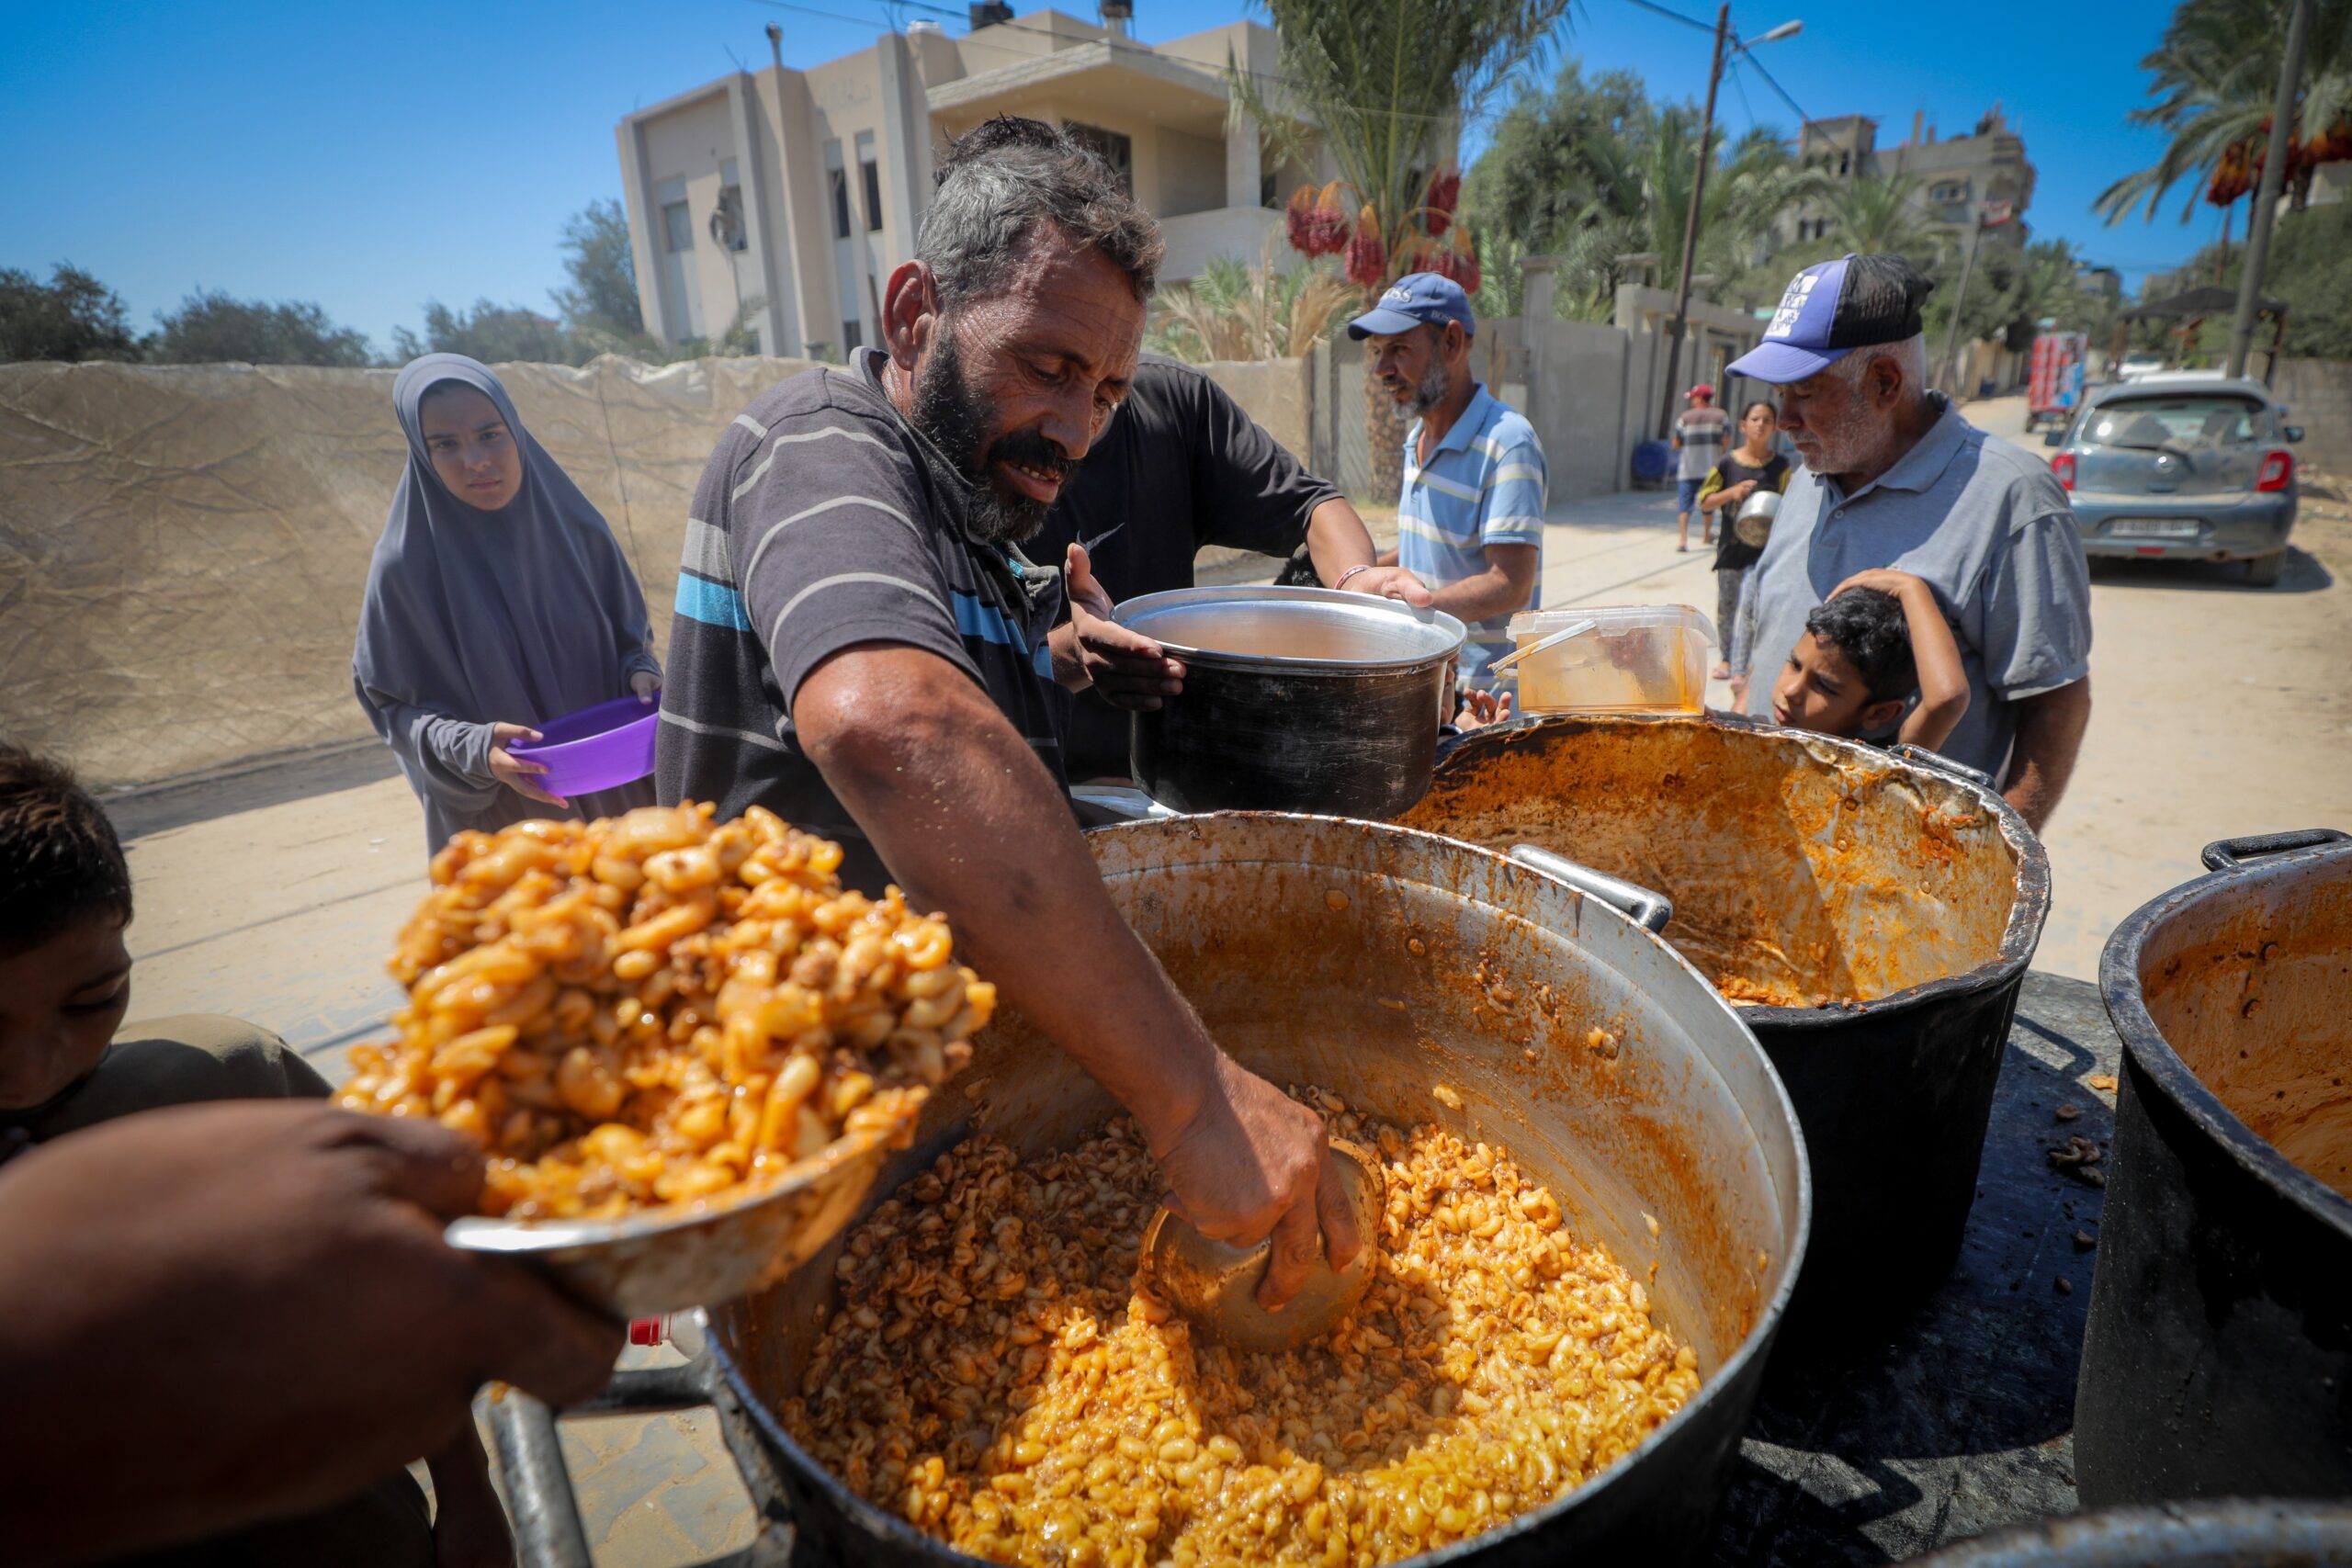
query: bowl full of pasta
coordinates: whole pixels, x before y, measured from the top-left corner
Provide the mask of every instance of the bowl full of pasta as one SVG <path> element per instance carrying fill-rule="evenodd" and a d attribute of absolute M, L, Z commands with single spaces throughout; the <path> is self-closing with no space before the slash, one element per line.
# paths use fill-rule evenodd
<path fill-rule="evenodd" d="M 730 823 L 691 803 L 594 821 L 538 820 L 455 837 L 432 862 L 432 889 L 401 934 L 389 968 L 409 993 L 392 1042 L 356 1046 L 340 1105 L 369 1113 L 430 1117 L 473 1137 L 485 1150 L 481 1213 L 449 1225 L 454 1246 L 518 1256 L 553 1273 L 582 1299 L 633 1317 L 727 1301 L 780 1277 L 822 1249 L 851 1219 L 891 1150 L 904 1145 L 928 1098 L 964 1065 L 994 1005 L 993 988 L 957 963 L 945 920 L 911 910 L 895 886 L 876 900 L 840 886 L 841 850 L 756 807 Z"/>

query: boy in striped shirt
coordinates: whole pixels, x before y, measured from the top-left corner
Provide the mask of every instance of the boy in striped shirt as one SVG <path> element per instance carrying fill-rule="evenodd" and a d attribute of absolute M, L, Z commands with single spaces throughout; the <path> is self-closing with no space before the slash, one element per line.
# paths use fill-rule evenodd
<path fill-rule="evenodd" d="M 1690 408 L 1677 419 L 1672 444 L 1678 454 L 1678 552 L 1688 551 L 1688 524 L 1702 484 L 1723 453 L 1728 416 L 1713 405 L 1713 389 L 1711 384 L 1699 383 L 1685 395 Z M 1702 512 L 1702 546 L 1713 543 L 1713 517 Z"/>

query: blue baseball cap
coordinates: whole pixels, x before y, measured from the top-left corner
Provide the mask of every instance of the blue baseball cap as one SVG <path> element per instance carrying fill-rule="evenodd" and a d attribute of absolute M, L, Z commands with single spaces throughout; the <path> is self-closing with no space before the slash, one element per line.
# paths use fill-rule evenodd
<path fill-rule="evenodd" d="M 1923 332 L 1921 306 L 1935 285 L 1900 255 L 1852 254 L 1804 269 L 1792 280 L 1758 347 L 1729 365 L 1728 372 L 1777 385 L 1804 380 L 1859 347 L 1903 342 Z"/>
<path fill-rule="evenodd" d="M 1440 275 L 1425 272 L 1404 276 L 1384 292 L 1374 309 L 1349 322 L 1347 330 L 1352 339 L 1399 333 L 1422 324 L 1442 325 L 1449 321 L 1459 322 L 1466 335 L 1475 333 L 1475 321 L 1467 296 L 1459 284 Z"/>

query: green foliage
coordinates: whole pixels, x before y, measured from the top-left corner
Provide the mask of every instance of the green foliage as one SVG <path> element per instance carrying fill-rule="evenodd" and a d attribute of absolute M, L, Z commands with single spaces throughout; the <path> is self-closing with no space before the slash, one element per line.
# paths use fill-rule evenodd
<path fill-rule="evenodd" d="M 1495 94 L 1545 51 L 1574 0 L 1256 0 L 1280 39 L 1280 89 L 1229 64 L 1227 77 L 1236 109 L 1257 122 L 1264 142 L 1277 157 L 1305 154 L 1309 135 L 1329 152 L 1357 203 L 1372 208 L 1383 245 L 1396 261 L 1409 258 L 1409 248 L 1400 243 L 1415 227 L 1430 174 L 1451 150 L 1442 144 L 1455 127 L 1477 118 Z"/>
<path fill-rule="evenodd" d="M 1276 269 L 1271 243 L 1255 265 L 1232 257 L 1215 257 L 1198 277 L 1163 289 L 1155 300 L 1147 331 L 1146 348 L 1193 364 L 1220 360 L 1299 357 L 1312 352 L 1317 343 L 1332 340 L 1361 304 L 1362 295 L 1326 257 L 1310 262 L 1300 258 L 1287 274 Z"/>
<path fill-rule="evenodd" d="M 54 265 L 50 282 L 43 284 L 28 272 L 0 268 L 0 362 L 40 360 L 131 360 L 140 354 L 121 299 L 92 276 L 65 263 Z"/>
<path fill-rule="evenodd" d="M 2282 214 L 2274 231 L 2263 293 L 2288 305 L 2284 353 L 2293 356 L 2352 360 L 2352 269 L 2343 259 L 2352 253 L 2352 204 L 2337 203 Z M 2244 245 L 2232 246 L 2223 265 L 2217 245 L 2208 245 L 2176 273 L 2151 276 L 2142 288 L 2142 301 L 2164 300 L 2188 288 L 2214 284 L 2219 264 L 2221 283 L 2234 293 L 2243 276 Z M 2225 354 L 2232 321 L 2227 314 L 2208 319 L 2188 349 L 2190 357 L 2220 363 Z M 2166 323 L 2144 323 L 2134 329 L 2134 345 L 2168 352 L 2180 347 Z M 2268 349 L 2270 324 L 2258 321 L 2255 341 L 2257 352 Z"/>
<path fill-rule="evenodd" d="M 394 329 L 395 356 L 404 362 L 430 352 L 465 355 L 484 363 L 527 362 L 576 365 L 583 363 L 599 351 L 582 343 L 560 321 L 520 306 L 499 306 L 483 298 L 469 310 L 456 311 L 435 299 L 424 306 L 424 332 L 422 339 L 405 328 Z"/>
<path fill-rule="evenodd" d="M 565 323 L 574 331 L 598 329 L 621 337 L 643 335 L 644 330 L 626 213 L 619 201 L 595 200 L 568 221 L 563 231 L 564 266 L 571 287 L 554 290 L 552 296 Z"/>
<path fill-rule="evenodd" d="M 1588 79 L 1571 60 L 1547 86 L 1527 87 L 1500 118 L 1491 143 L 1464 182 L 1464 211 L 1480 235 L 1486 288 L 1517 304 L 1516 258 L 1528 254 L 1552 254 L 1561 258 L 1556 310 L 1565 318 L 1611 320 L 1618 286 L 1645 278 L 1671 288 L 1677 278 L 1698 151 L 1699 107 L 1653 103 L 1637 75 L 1619 70 Z M 1713 278 L 1707 293 L 1743 305 L 1768 302 L 1790 270 L 1775 257 L 1775 226 L 1781 213 L 1829 187 L 1825 175 L 1801 167 L 1776 131 L 1759 126 L 1733 140 L 1718 126 L 1713 140 L 1693 274 Z"/>
<path fill-rule="evenodd" d="M 318 304 L 304 301 L 271 302 L 240 299 L 212 289 L 188 295 L 178 310 L 159 317 L 160 331 L 144 340 L 145 357 L 156 363 L 187 364 L 232 362 L 350 367 L 366 367 L 375 361 L 372 350 L 364 333 L 336 325 Z"/>
<path fill-rule="evenodd" d="M 2187 181 L 2180 220 L 2190 220 L 2211 175 L 2231 149 L 2265 134 L 2264 122 L 2273 112 L 2292 0 L 2181 0 L 2157 49 L 2141 62 L 2153 77 L 2148 95 L 2154 101 L 2129 116 L 2132 123 L 2159 130 L 2171 139 L 2157 164 L 2120 179 L 2098 197 L 2095 206 L 2112 225 L 2143 206 L 2151 222 L 2171 189 Z M 2317 0 L 2300 93 L 2297 130 L 2305 138 L 2327 130 L 2352 110 L 2352 0 Z M 2310 187 L 2307 170 L 2290 188 L 2296 207 L 2301 208 Z"/>

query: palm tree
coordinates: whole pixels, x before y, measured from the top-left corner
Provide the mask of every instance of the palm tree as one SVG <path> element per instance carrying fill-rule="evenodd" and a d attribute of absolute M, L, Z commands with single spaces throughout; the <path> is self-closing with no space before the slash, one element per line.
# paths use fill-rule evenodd
<path fill-rule="evenodd" d="M 1498 89 L 1544 52 L 1574 0 L 1257 0 L 1280 39 L 1277 80 L 1269 83 L 1228 62 L 1227 79 L 1236 113 L 1249 115 L 1275 155 L 1300 148 L 1306 126 L 1335 164 L 1347 199 L 1349 277 L 1374 289 L 1420 265 L 1440 266 L 1474 288 L 1479 278 L 1469 236 L 1457 228 L 1448 245 L 1434 244 L 1452 224 L 1453 186 L 1434 201 L 1441 177 L 1431 175 L 1450 157 L 1461 126 L 1478 118 Z M 1398 479 L 1401 431 L 1393 405 L 1368 375 L 1365 396 L 1376 487 L 1392 492 Z"/>
<path fill-rule="evenodd" d="M 2199 197 L 2233 157 L 2244 169 L 2264 151 L 2278 84 L 2290 0 L 2185 0 L 2176 10 L 2159 47 L 2141 62 L 2154 76 L 2148 94 L 2155 102 L 2131 113 L 2131 122 L 2164 130 L 2171 139 L 2158 163 L 2120 178 L 2098 197 L 2094 206 L 2112 225 L 2143 205 L 2150 221 L 2173 186 L 2189 182 L 2181 220 L 2191 218 Z M 2352 0 L 2317 0 L 2301 84 L 2297 129 L 2301 149 L 2334 133 L 2352 113 Z M 2290 193 L 2298 210 L 2309 196 L 2312 161 L 2299 155 Z"/>
<path fill-rule="evenodd" d="M 1199 276 L 1164 290 L 1157 297 L 1148 343 L 1153 349 L 1193 363 L 1305 356 L 1355 311 L 1361 294 L 1326 261 L 1297 266 L 1286 274 L 1278 271 L 1271 242 L 1255 265 L 1227 256 L 1213 259 Z"/>
<path fill-rule="evenodd" d="M 1889 177 L 1868 176 L 1837 183 L 1819 201 L 1829 221 L 1837 254 L 1846 252 L 1903 255 L 1924 272 L 1933 272 L 1944 259 L 1949 243 L 1947 233 L 1928 220 L 1917 197 L 1922 183 L 1917 176 L 1899 175 Z"/>
<path fill-rule="evenodd" d="M 1613 315 L 1615 288 L 1640 275 L 1635 255 L 1679 256 L 1696 152 L 1698 113 L 1690 105 L 1652 105 L 1636 77 L 1615 72 L 1588 81 L 1571 61 L 1546 89 L 1527 90 L 1502 118 L 1488 149 L 1464 183 L 1464 211 L 1482 226 L 1482 238 L 1516 254 L 1549 253 L 1561 257 L 1557 310 L 1570 318 L 1606 321 Z M 1714 276 L 1717 298 L 1737 299 L 1777 285 L 1781 268 L 1770 262 L 1781 213 L 1829 187 L 1826 175 L 1801 167 L 1776 130 L 1759 126 L 1731 141 L 1719 137 L 1702 204 L 1699 269 Z"/>

